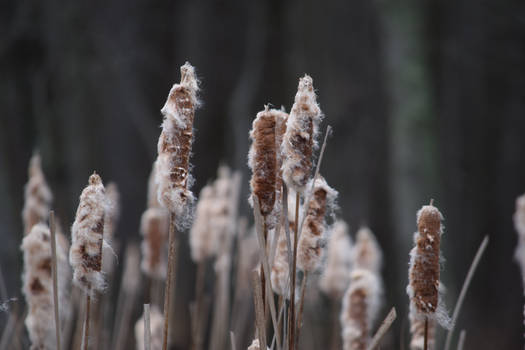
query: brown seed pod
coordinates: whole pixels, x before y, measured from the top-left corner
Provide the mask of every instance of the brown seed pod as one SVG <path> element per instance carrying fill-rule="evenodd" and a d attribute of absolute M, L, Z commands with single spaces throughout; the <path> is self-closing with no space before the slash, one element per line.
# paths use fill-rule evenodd
<path fill-rule="evenodd" d="M 442 233 L 442 228 L 441 221 L 444 219 L 438 209 L 432 205 L 428 205 L 421 208 L 417 215 L 418 232 L 414 236 L 415 246 L 410 253 L 411 257 L 409 273 L 409 285 L 407 289 L 411 304 L 411 308 L 420 315 L 433 316 L 437 310 L 439 302 L 439 289 L 440 267 L 439 263 L 440 251 L 440 241 Z"/>
<path fill-rule="evenodd" d="M 320 175 L 316 180 L 312 198 L 309 204 L 304 226 L 298 242 L 297 266 L 304 271 L 312 271 L 316 269 L 321 259 L 322 249 L 324 244 L 325 222 L 325 217 L 328 209 L 332 208 L 339 193 L 331 188 Z"/>
<path fill-rule="evenodd" d="M 173 85 L 166 102 L 161 111 L 164 116 L 161 133 L 158 143 L 157 173 L 158 193 L 158 200 L 165 207 L 178 216 L 178 226 L 186 225 L 188 207 L 193 201 L 193 195 L 189 189 L 191 182 L 189 171 L 190 163 L 189 164 L 193 134 L 193 127 L 194 113 L 198 103 L 197 98 L 198 84 L 193 67 L 188 62 L 181 67 L 181 83 Z"/>
<path fill-rule="evenodd" d="M 142 255 L 141 268 L 143 272 L 151 278 L 160 279 L 164 279 L 166 275 L 167 248 L 166 250 L 169 220 L 169 214 L 166 209 L 157 207 L 151 207 L 144 212 L 141 219 L 141 232 L 143 239 L 141 246 Z"/>
<path fill-rule="evenodd" d="M 284 159 L 282 167 L 284 180 L 289 188 L 291 188 L 300 193 L 303 193 L 312 171 L 312 160 L 313 150 L 316 145 L 316 140 L 318 132 L 318 126 L 322 118 L 321 111 L 316 101 L 316 96 L 313 87 L 313 82 L 311 76 L 305 75 L 299 82 L 298 89 L 293 107 L 287 120 L 287 126 L 282 145 L 282 152 Z"/>
<path fill-rule="evenodd" d="M 374 273 L 378 274 L 379 273 L 382 261 L 382 252 L 374 235 L 368 227 L 361 227 L 357 233 L 356 243 L 353 249 L 354 251 L 353 258 L 355 267 L 369 270 Z"/>
<path fill-rule="evenodd" d="M 377 277 L 373 272 L 363 269 L 354 269 L 350 276 L 350 284 L 343 298 L 342 310 L 340 319 L 342 332 L 343 346 L 343 350 L 366 350 L 370 339 L 370 331 L 373 321 L 377 314 L 380 304 L 381 285 Z"/>
<path fill-rule="evenodd" d="M 106 213 L 107 201 L 103 184 L 100 176 L 95 173 L 89 177 L 89 184 L 83 191 L 80 197 L 80 201 L 72 228 L 72 243 L 70 251 L 69 260 L 74 272 L 74 282 L 87 293 L 91 293 L 91 291 L 103 291 L 105 283 L 101 272 L 102 260 L 102 254 L 105 214 Z"/>
<path fill-rule="evenodd" d="M 24 228 L 24 235 L 28 234 L 34 225 L 40 222 L 46 222 L 48 218 L 51 204 L 53 197 L 45 179 L 41 166 L 41 156 L 37 153 L 31 157 L 28 170 L 29 180 L 25 187 L 24 206 L 22 213 Z"/>
<path fill-rule="evenodd" d="M 254 121 L 250 135 L 252 142 L 249 153 L 249 159 L 248 164 L 252 171 L 252 177 L 250 183 L 252 196 L 256 196 L 259 200 L 261 213 L 265 219 L 273 210 L 276 197 L 277 158 L 276 135 L 276 126 L 275 113 L 270 110 L 267 105 L 264 110 L 258 113 Z"/>

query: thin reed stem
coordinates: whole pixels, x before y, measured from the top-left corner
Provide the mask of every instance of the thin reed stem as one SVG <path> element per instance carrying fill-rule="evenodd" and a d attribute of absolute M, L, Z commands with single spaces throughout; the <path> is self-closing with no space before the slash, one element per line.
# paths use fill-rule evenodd
<path fill-rule="evenodd" d="M 150 315 L 150 304 L 144 304 L 144 349 L 147 350 L 151 350 L 151 336 Z"/>
<path fill-rule="evenodd" d="M 489 238 L 487 234 L 484 238 L 472 262 L 466 277 L 456 304 L 453 314 L 451 323 L 452 323 L 451 329 L 448 331 L 445 345 L 444 350 L 449 350 L 451 345 L 452 338 L 456 322 L 458 318 L 460 311 L 471 281 L 473 277 L 482 256 L 489 242 Z"/>
<path fill-rule="evenodd" d="M 203 314 L 203 306 L 204 284 L 206 268 L 206 261 L 204 260 L 199 262 L 197 266 L 197 270 L 195 290 L 195 305 L 193 321 L 193 350 L 200 350 L 202 347 L 202 330 L 201 323 L 205 317 Z"/>
<path fill-rule="evenodd" d="M 463 350 L 464 348 L 465 341 L 466 335 L 466 331 L 464 330 L 463 329 L 460 333 L 457 349 L 458 350 Z"/>
<path fill-rule="evenodd" d="M 368 350 L 374 350 L 379 344 L 381 340 L 397 317 L 397 315 L 395 307 L 392 307 L 392 308 L 384 320 L 376 333 L 372 339 L 368 348 Z"/>
<path fill-rule="evenodd" d="M 266 325 L 264 313 L 264 306 L 262 298 L 262 293 L 260 277 L 255 269 L 252 273 L 252 281 L 254 293 L 253 292 L 254 303 L 256 318 L 256 325 L 260 348 L 266 349 Z"/>
<path fill-rule="evenodd" d="M 18 307 L 15 308 L 15 309 L 11 311 L 8 319 L 7 324 L 3 330 L 0 342 L 0 350 L 6 350 L 10 342 L 11 338 L 12 335 L 17 324 L 18 318 Z"/>
<path fill-rule="evenodd" d="M 88 292 L 86 296 L 86 308 L 85 313 L 84 328 L 83 341 L 82 348 L 83 350 L 87 350 L 88 348 L 89 336 L 90 313 L 91 305 L 91 297 L 90 292 L 91 294 L 91 289 L 92 288 L 88 287 Z"/>
<path fill-rule="evenodd" d="M 170 311 L 170 300 L 172 284 L 175 284 L 176 270 L 176 266 L 174 266 L 177 260 L 177 247 L 175 227 L 175 214 L 170 212 L 169 235 L 169 246 L 168 265 L 165 288 L 164 301 L 164 318 L 163 341 L 163 350 L 167 350 L 168 342 L 169 317 Z"/>
<path fill-rule="evenodd" d="M 230 331 L 230 338 L 231 346 L 231 350 L 236 350 L 235 336 L 233 331 Z"/>
<path fill-rule="evenodd" d="M 424 350 L 428 350 L 428 318 L 429 317 L 425 316 L 424 334 Z"/>
<path fill-rule="evenodd" d="M 297 340 L 299 340 L 300 332 L 301 331 L 303 318 L 304 304 L 305 295 L 307 283 L 308 273 L 309 272 L 305 271 L 301 285 L 301 291 L 299 303 L 299 308 L 297 312 L 297 316 L 296 335 Z"/>
<path fill-rule="evenodd" d="M 55 232 L 56 228 L 55 221 L 55 215 L 52 209 L 49 214 L 50 230 L 51 240 L 52 262 L 53 291 L 54 299 L 54 307 L 55 325 L 55 329 L 57 346 L 57 350 L 61 350 L 60 335 L 60 327 L 59 310 L 58 287 L 57 259 L 56 244 L 56 237 Z"/>
<path fill-rule="evenodd" d="M 295 326 L 296 322 L 295 307 L 295 296 L 296 274 L 297 257 L 298 235 L 299 210 L 300 198 L 300 194 L 298 191 L 296 195 L 295 220 L 294 231 L 293 254 L 292 259 L 292 278 L 290 288 L 290 301 L 289 324 L 289 350 L 295 350 Z"/>

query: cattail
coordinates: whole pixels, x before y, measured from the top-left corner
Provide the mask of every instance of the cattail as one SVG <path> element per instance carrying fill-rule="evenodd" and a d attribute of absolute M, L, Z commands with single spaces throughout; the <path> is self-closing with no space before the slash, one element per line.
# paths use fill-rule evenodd
<path fill-rule="evenodd" d="M 322 118 L 322 113 L 316 101 L 316 96 L 314 91 L 312 78 L 306 74 L 299 82 L 298 89 L 293 107 L 287 120 L 287 126 L 282 145 L 282 151 L 284 158 L 282 167 L 284 180 L 289 188 L 292 188 L 299 193 L 303 193 L 310 176 L 312 168 L 312 158 L 313 150 L 316 145 L 319 124 Z"/>
<path fill-rule="evenodd" d="M 424 350 L 425 320 L 419 317 L 416 317 L 414 313 L 409 313 L 411 338 L 410 347 L 411 350 Z M 428 320 L 427 341 L 427 350 L 433 350 L 435 347 L 435 340 L 436 324 L 434 320 Z"/>
<path fill-rule="evenodd" d="M 104 239 L 108 244 L 113 245 L 114 234 L 120 215 L 120 194 L 117 186 L 114 182 L 110 182 L 105 189 L 106 191 L 107 205 L 104 223 Z M 112 274 L 115 267 L 115 254 L 112 249 L 103 249 L 102 267 L 105 274 L 108 275 Z"/>
<path fill-rule="evenodd" d="M 41 156 L 37 153 L 32 156 L 30 160 L 28 172 L 29 178 L 28 182 L 25 187 L 24 204 L 22 215 L 25 235 L 29 233 L 34 225 L 40 222 L 46 222 L 48 218 L 53 197 L 45 179 L 41 166 Z"/>
<path fill-rule="evenodd" d="M 103 235 L 106 206 L 106 201 L 105 190 L 100 176 L 95 173 L 89 177 L 89 184 L 83 191 L 80 197 L 80 201 L 72 228 L 72 244 L 69 257 L 70 263 L 74 271 L 74 282 L 87 293 L 91 295 L 91 291 L 102 291 L 105 286 L 103 275 L 101 271 L 102 260 Z"/>
<path fill-rule="evenodd" d="M 417 214 L 417 218 L 418 232 L 415 233 L 414 240 L 415 245 L 410 254 L 409 283 L 407 289 L 407 293 L 410 299 L 410 310 L 414 319 L 418 318 L 421 319 L 428 318 L 437 320 L 443 327 L 447 328 L 451 325 L 449 319 L 439 299 L 440 273 L 440 266 L 439 262 L 440 254 L 440 244 L 441 236 L 443 232 L 441 222 L 444 219 L 438 209 L 432 205 L 423 206 Z"/>
<path fill-rule="evenodd" d="M 141 219 L 141 233 L 144 238 L 141 244 L 142 257 L 141 266 L 141 270 L 149 277 L 157 279 L 164 279 L 166 275 L 167 253 L 166 247 L 169 221 L 169 215 L 164 208 L 159 208 L 151 207 L 144 212 Z"/>
<path fill-rule="evenodd" d="M 267 105 L 264 110 L 258 113 L 253 123 L 250 135 L 252 142 L 249 153 L 249 159 L 248 163 L 252 173 L 252 177 L 250 183 L 252 194 L 249 202 L 253 203 L 253 197 L 257 197 L 259 201 L 261 214 L 267 222 L 268 216 L 273 210 L 276 197 L 276 179 L 278 171 L 277 166 L 276 120 L 274 110 L 270 110 Z"/>
<path fill-rule="evenodd" d="M 31 349 L 56 349 L 55 322 L 53 310 L 53 293 L 52 270 L 51 236 L 48 228 L 45 224 L 40 223 L 33 226 L 32 230 L 23 240 L 21 248 L 24 254 L 23 293 L 26 299 L 28 306 L 28 313 L 25 322 L 29 335 L 32 344 Z M 68 298 L 67 278 L 69 274 L 69 269 L 67 265 L 67 253 L 59 243 L 57 246 L 57 264 L 58 272 L 62 273 L 58 290 L 59 300 L 63 301 Z M 70 310 L 66 308 L 62 310 L 62 315 Z"/>
<path fill-rule="evenodd" d="M 382 253 L 376 239 L 371 230 L 367 227 L 361 227 L 357 233 L 356 242 L 354 248 L 354 255 L 353 260 L 356 268 L 360 268 L 368 270 L 376 274 L 379 273 L 382 262 Z"/>
<path fill-rule="evenodd" d="M 515 259 L 521 267 L 523 288 L 524 288 L 524 297 L 525 295 L 525 194 L 516 199 L 516 210 L 513 218 L 516 231 L 518 235 L 518 243 L 515 252 Z M 525 324 L 525 305 L 524 307 L 523 313 L 524 317 L 524 326 Z"/>
<path fill-rule="evenodd" d="M 305 224 L 298 242 L 298 247 L 297 264 L 299 268 L 306 272 L 314 271 L 321 261 L 322 247 L 324 246 L 325 218 L 327 211 L 333 207 L 338 193 L 328 185 L 320 175 L 315 182 L 313 196 L 309 204 Z"/>
<path fill-rule="evenodd" d="M 342 310 L 340 319 L 342 331 L 343 345 L 343 350 L 366 350 L 370 339 L 370 331 L 371 327 L 380 305 L 380 301 L 381 285 L 376 274 L 368 270 L 364 269 L 354 268 L 350 276 L 350 284 L 343 298 Z"/>
<path fill-rule="evenodd" d="M 273 291 L 277 294 L 288 298 L 289 290 L 288 284 L 289 278 L 289 258 L 288 251 L 287 240 L 284 228 L 281 228 L 278 240 L 275 257 L 273 261 L 270 279 L 271 277 L 272 287 Z M 291 243 L 293 246 L 293 237 L 291 234 Z"/>
<path fill-rule="evenodd" d="M 159 138 L 158 145 L 157 171 L 158 193 L 158 201 L 171 212 L 177 215 L 177 223 L 179 227 L 187 224 L 189 208 L 194 198 L 192 193 L 189 189 L 192 181 L 189 171 L 189 162 L 192 142 L 194 113 L 198 103 L 197 97 L 198 87 L 198 82 L 195 76 L 194 68 L 187 62 L 181 69 L 181 79 L 180 84 L 176 84 L 172 87 L 167 100 L 161 111 L 164 116 L 162 127 L 162 132 Z"/>
<path fill-rule="evenodd" d="M 150 322 L 151 338 L 150 340 L 151 350 L 158 350 L 162 349 L 162 342 L 163 320 L 163 316 L 158 307 L 152 304 L 150 311 Z M 141 318 L 136 322 L 135 326 L 135 330 L 136 346 L 137 350 L 144 350 L 144 337 L 145 339 L 144 330 L 144 313 Z"/>
<path fill-rule="evenodd" d="M 212 236 L 213 232 L 213 223 L 210 219 L 213 203 L 215 196 L 213 185 L 207 185 L 202 188 L 196 208 L 194 223 L 190 231 L 190 239 L 191 257 L 194 262 L 201 262 L 214 255 L 216 251 L 216 239 Z"/>
<path fill-rule="evenodd" d="M 340 220 L 335 222 L 332 228 L 328 244 L 327 255 L 327 260 L 325 268 L 319 282 L 319 286 L 321 291 L 338 301 L 344 294 L 348 286 L 352 262 L 352 245 L 350 237 L 348 233 L 348 226 L 344 221 Z"/>
<path fill-rule="evenodd" d="M 284 107 L 282 110 L 273 110 L 275 115 L 275 139 L 277 150 L 276 154 L 277 166 L 276 187 L 277 197 L 279 201 L 282 193 L 283 173 L 282 167 L 284 159 L 283 155 L 281 151 L 285 133 L 286 133 L 286 126 L 288 118 L 288 114 L 284 111 Z M 280 208 L 277 209 L 280 210 Z"/>

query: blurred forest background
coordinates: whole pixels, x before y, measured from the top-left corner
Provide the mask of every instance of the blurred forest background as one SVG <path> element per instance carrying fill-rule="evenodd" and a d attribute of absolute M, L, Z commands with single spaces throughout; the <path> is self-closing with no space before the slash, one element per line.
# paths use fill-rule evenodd
<path fill-rule="evenodd" d="M 484 235 L 490 235 L 490 243 L 469 292 L 457 328 L 467 330 L 467 349 L 519 349 L 523 341 L 522 305 L 524 301 L 519 270 L 512 257 L 517 239 L 512 220 L 516 196 L 525 192 L 525 4 L 522 0 L 472 0 L 450 1 L 387 0 L 315 1 L 311 0 L 159 1 L 120 0 L 104 2 L 8 1 L 0 2 L 0 261 L 9 295 L 21 299 L 21 214 L 29 157 L 37 148 L 42 155 L 44 171 L 55 196 L 55 207 L 67 227 L 72 223 L 80 193 L 94 169 L 107 181 L 119 184 L 123 208 L 117 235 L 120 240 L 139 241 L 139 219 L 146 205 L 147 178 L 156 155 L 156 143 L 160 132 L 161 108 L 173 83 L 179 81 L 179 67 L 187 60 L 196 66 L 201 79 L 203 107 L 196 113 L 193 158 L 196 194 L 222 162 L 244 172 L 241 213 L 250 217 L 247 202 L 249 173 L 246 163 L 251 122 L 266 102 L 290 110 L 300 75 L 311 74 L 325 118 L 322 129 L 333 126 L 321 172 L 340 193 L 340 216 L 349 222 L 353 234 L 362 223 L 371 226 L 384 251 L 385 307 L 396 306 L 399 316 L 392 333 L 391 348 L 398 348 L 400 334 L 407 331 L 407 271 L 416 211 L 432 197 L 446 218 L 442 250 L 446 261 L 441 281 L 447 286 L 446 305 L 452 309 L 472 259 Z M 182 240 L 177 305 L 182 309 L 192 297 L 192 288 L 183 289 L 186 280 L 193 286 L 194 267 Z M 5 324 L 7 316 L 0 313 L 0 325 Z M 181 335 L 182 349 L 189 336 Z"/>

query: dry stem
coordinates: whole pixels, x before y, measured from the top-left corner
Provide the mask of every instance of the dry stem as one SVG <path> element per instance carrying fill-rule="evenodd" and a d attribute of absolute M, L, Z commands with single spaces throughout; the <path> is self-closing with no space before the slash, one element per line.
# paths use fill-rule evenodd
<path fill-rule="evenodd" d="M 58 289 L 57 264 L 56 242 L 55 231 L 55 217 L 54 212 L 52 209 L 49 214 L 51 242 L 52 262 L 53 291 L 54 299 L 55 328 L 56 337 L 57 345 L 57 350 L 61 350 L 60 337 L 60 325 L 59 312 Z"/>
<path fill-rule="evenodd" d="M 144 349 L 147 350 L 151 350 L 151 337 L 150 316 L 150 304 L 144 304 Z"/>
<path fill-rule="evenodd" d="M 429 317 L 425 316 L 425 320 L 424 335 L 424 350 L 427 350 L 428 348 L 428 318 Z"/>
<path fill-rule="evenodd" d="M 172 283 L 175 284 L 176 270 L 176 266 L 174 266 L 177 260 L 177 246 L 175 228 L 175 214 L 170 212 L 169 235 L 169 246 L 168 265 L 168 269 L 166 279 L 164 301 L 164 318 L 163 341 L 163 350 L 167 350 L 168 340 L 169 315 L 170 307 L 170 299 L 171 293 Z"/>
<path fill-rule="evenodd" d="M 256 323 L 259 342 L 261 348 L 266 350 L 266 335 L 264 311 L 264 307 L 262 297 L 262 293 L 260 281 L 260 276 L 255 269 L 252 273 L 252 281 L 254 293 L 253 292 L 255 310 L 256 316 Z"/>
<path fill-rule="evenodd" d="M 392 307 L 392 308 L 384 320 L 376 333 L 372 339 L 372 340 L 368 348 L 368 350 L 374 350 L 379 344 L 382 338 L 386 333 L 389 329 L 397 317 L 397 315 L 395 307 Z"/>
<path fill-rule="evenodd" d="M 89 285 L 88 287 L 88 291 L 86 297 L 86 308 L 85 315 L 84 328 L 83 341 L 82 348 L 83 350 L 87 350 L 88 348 L 89 334 L 90 312 L 91 300 L 91 295 L 90 297 L 91 289 Z"/>
<path fill-rule="evenodd" d="M 289 330 L 289 350 L 295 350 L 295 326 L 296 322 L 295 318 L 295 296 L 296 274 L 297 255 L 298 235 L 299 210 L 300 198 L 299 192 L 297 191 L 296 196 L 295 218 L 294 233 L 293 252 L 292 261 L 290 295 Z"/>

